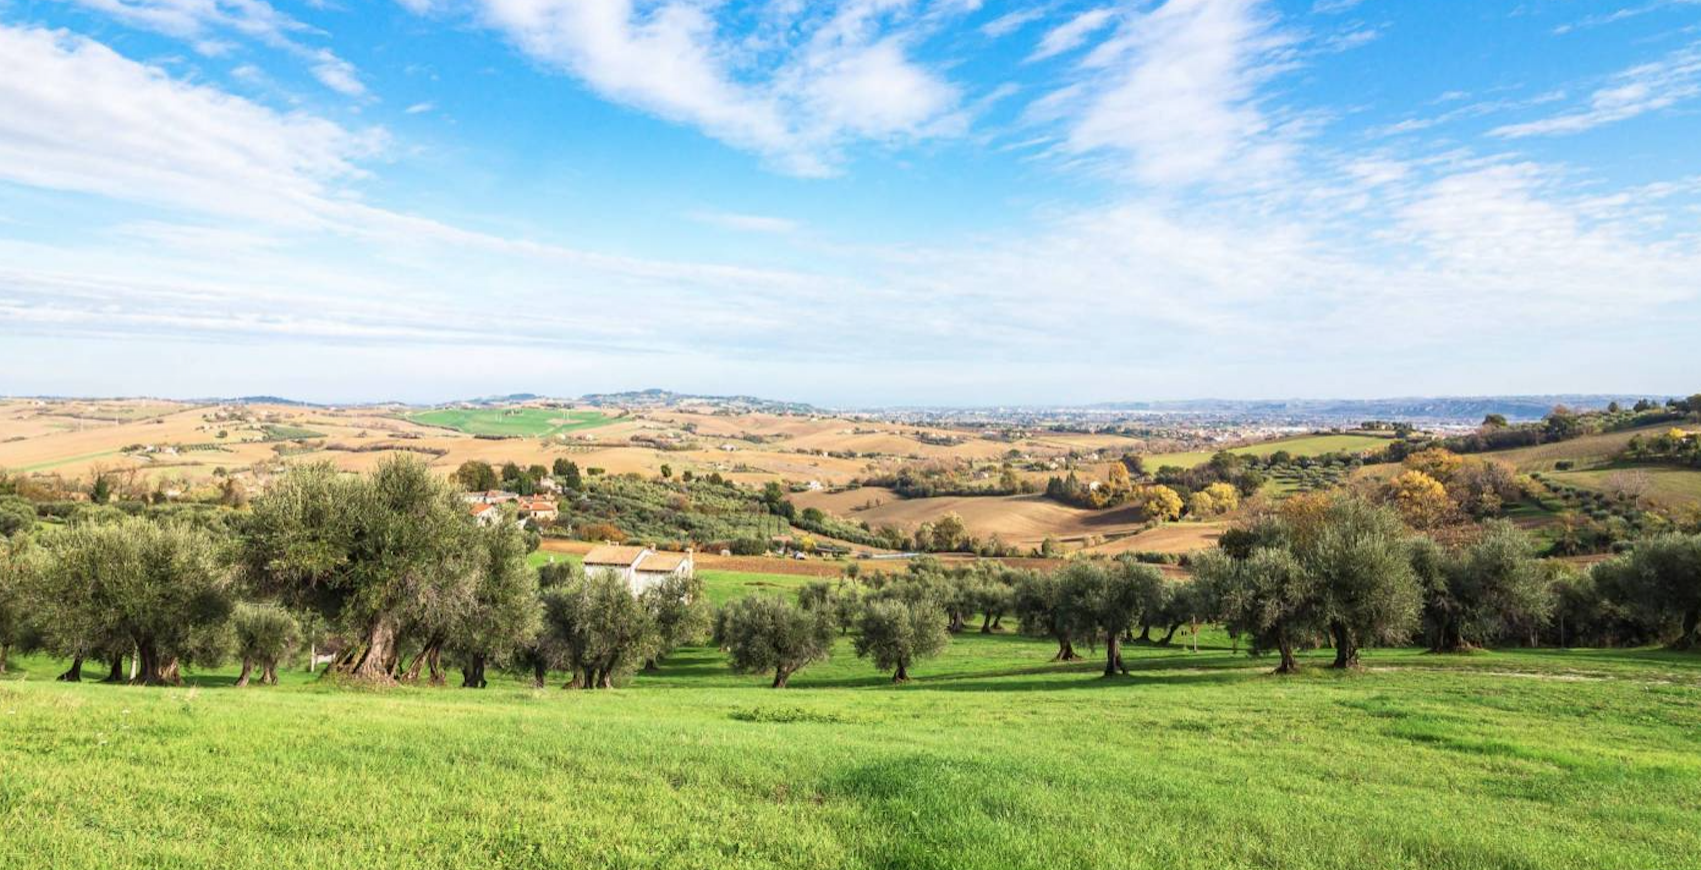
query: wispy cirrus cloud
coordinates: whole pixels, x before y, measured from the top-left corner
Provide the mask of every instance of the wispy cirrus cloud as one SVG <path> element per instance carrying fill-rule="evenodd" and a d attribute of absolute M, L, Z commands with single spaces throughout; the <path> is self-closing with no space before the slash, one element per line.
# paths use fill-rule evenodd
<path fill-rule="evenodd" d="M 508 36 L 526 54 L 572 74 L 605 98 L 698 129 L 732 146 L 761 154 L 781 170 L 806 177 L 834 173 L 846 146 L 860 140 L 895 141 L 923 139 L 957 130 L 952 114 L 960 102 L 959 88 L 909 53 L 931 16 L 919 16 L 906 0 L 855 0 L 822 14 L 786 4 L 769 10 L 774 17 L 755 55 L 746 53 L 746 38 L 726 32 L 707 7 L 687 0 L 673 0 L 641 8 L 629 0 L 482 0 L 482 20 Z"/>
<path fill-rule="evenodd" d="M 771 216 L 715 211 L 697 211 L 687 214 L 688 218 L 702 224 L 739 231 L 775 234 L 787 234 L 795 232 L 799 229 L 797 222 L 789 219 Z"/>
<path fill-rule="evenodd" d="M 1261 164 L 1277 157 L 1280 146 L 1271 135 L 1275 128 L 1254 100 L 1258 87 L 1278 65 L 1273 53 L 1292 44 L 1292 37 L 1281 31 L 1266 5 L 1258 0 L 1170 0 L 1153 10 L 1127 19 L 1110 38 L 1096 46 L 1079 65 L 1081 81 L 1054 93 L 1046 110 L 1061 115 L 1068 127 L 1065 150 L 1076 154 L 1117 153 L 1128 159 L 1123 169 L 1131 176 L 1149 185 L 1183 185 L 1236 175 L 1231 164 Z"/>
<path fill-rule="evenodd" d="M 1116 10 L 1110 7 L 1103 7 L 1083 12 L 1048 31 L 1042 38 L 1038 46 L 1027 58 L 1027 62 L 1035 62 L 1056 56 L 1073 50 L 1084 44 L 1090 36 L 1113 22 Z"/>
<path fill-rule="evenodd" d="M 1592 15 L 1557 26 L 1552 30 L 1555 35 L 1565 35 L 1576 31 L 1605 26 L 1652 13 L 1674 8 L 1701 5 L 1701 0 L 1656 0 L 1637 6 L 1622 7 L 1609 12 Z"/>
<path fill-rule="evenodd" d="M 105 15 L 128 26 L 160 33 L 190 42 L 200 53 L 217 56 L 234 50 L 233 38 L 247 38 L 289 53 L 307 65 L 309 73 L 324 86 L 348 97 L 364 97 L 369 94 L 356 67 L 327 48 L 310 46 L 304 40 L 315 34 L 314 29 L 263 0 L 68 0 L 72 3 Z"/>
<path fill-rule="evenodd" d="M 1610 81 L 1590 94 L 1586 105 L 1539 120 L 1500 126 L 1491 131 L 1492 136 L 1513 139 L 1533 136 L 1572 134 L 1662 110 L 1701 96 L 1701 44 L 1694 44 L 1673 52 L 1659 60 L 1634 66 L 1613 76 Z"/>

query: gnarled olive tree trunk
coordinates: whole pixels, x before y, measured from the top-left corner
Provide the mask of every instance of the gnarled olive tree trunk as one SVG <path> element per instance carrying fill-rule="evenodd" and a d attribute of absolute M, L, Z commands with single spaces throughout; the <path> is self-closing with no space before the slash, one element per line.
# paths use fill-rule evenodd
<path fill-rule="evenodd" d="M 241 688 L 248 686 L 253 668 L 253 660 L 245 656 L 242 660 L 241 670 L 234 686 Z"/>
<path fill-rule="evenodd" d="M 68 682 L 79 682 L 82 677 L 82 667 L 84 659 L 82 655 L 74 655 L 68 670 L 56 677 L 57 681 Z"/>
<path fill-rule="evenodd" d="M 399 655 L 396 645 L 397 631 L 394 619 L 385 613 L 373 621 L 360 641 L 349 648 L 325 673 L 377 684 L 393 684 L 392 670 Z"/>
<path fill-rule="evenodd" d="M 1122 643 L 1121 632 L 1109 630 L 1106 634 L 1106 649 L 1107 653 L 1106 664 L 1103 676 L 1107 678 L 1112 677 L 1120 673 L 1128 673 L 1122 661 Z"/>
<path fill-rule="evenodd" d="M 1336 654 L 1335 659 L 1331 667 L 1338 669 L 1353 669 L 1361 667 L 1357 643 L 1350 628 L 1344 624 L 1336 623 L 1331 625 L 1330 632 L 1333 639 Z"/>
<path fill-rule="evenodd" d="M 1291 639 L 1284 634 L 1277 638 L 1277 644 L 1280 655 L 1280 663 L 1273 673 L 1280 674 L 1290 674 L 1295 673 L 1300 669 L 1294 654 L 1294 645 Z"/>

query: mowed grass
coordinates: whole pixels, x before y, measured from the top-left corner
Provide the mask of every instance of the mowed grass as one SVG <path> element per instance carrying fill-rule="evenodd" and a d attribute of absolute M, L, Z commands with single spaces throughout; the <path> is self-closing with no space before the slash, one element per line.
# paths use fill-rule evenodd
<path fill-rule="evenodd" d="M 1101 680 L 1099 663 L 1050 664 L 1048 643 L 1006 635 L 961 634 L 943 656 L 919 665 L 914 683 L 896 688 L 840 641 L 834 659 L 801 672 L 787 691 L 765 689 L 766 677 L 731 675 L 718 651 L 692 647 L 612 693 L 533 690 L 504 677 L 485 690 L 402 689 L 379 693 L 332 689 L 295 670 L 276 688 L 231 689 L 229 670 L 195 677 L 187 689 L 150 689 L 50 682 L 61 663 L 24 657 L 0 688 L 0 867 L 624 868 L 779 867 L 1124 868 L 1128 867 L 1463 868 L 1661 868 L 1701 866 L 1701 658 L 1648 651 L 1505 652 L 1453 658 L 1373 650 L 1364 674 L 1325 672 L 1323 651 L 1298 678 L 1268 676 L 1269 661 L 1236 656 L 1213 631 L 1201 652 L 1138 645 L 1127 652 L 1132 676 Z"/>
<path fill-rule="evenodd" d="M 407 415 L 409 419 L 418 423 L 452 429 L 474 435 L 495 435 L 529 437 L 542 437 L 599 427 L 615 422 L 617 418 L 597 411 L 568 411 L 538 408 L 491 408 L 487 409 L 441 409 Z"/>
<path fill-rule="evenodd" d="M 1226 449 L 1233 454 L 1264 457 L 1279 451 L 1286 451 L 1295 456 L 1315 456 L 1336 452 L 1354 453 L 1386 447 L 1391 438 L 1376 435 L 1360 434 L 1322 434 L 1279 439 Z M 1152 471 L 1165 466 L 1190 468 L 1209 461 L 1216 451 L 1193 451 L 1187 452 L 1149 455 L 1144 458 L 1146 467 Z"/>

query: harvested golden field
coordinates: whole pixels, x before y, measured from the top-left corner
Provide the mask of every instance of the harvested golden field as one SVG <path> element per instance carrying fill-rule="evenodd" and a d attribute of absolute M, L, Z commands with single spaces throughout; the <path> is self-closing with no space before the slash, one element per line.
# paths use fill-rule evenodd
<path fill-rule="evenodd" d="M 959 514 L 970 533 L 982 537 L 996 535 L 1006 543 L 1027 547 L 1036 546 L 1048 536 L 1063 541 L 1080 541 L 1090 537 L 1129 533 L 1142 527 L 1143 519 L 1136 508 L 1095 511 L 1067 506 L 1038 495 L 1015 496 L 961 497 L 942 497 L 888 501 L 877 507 L 845 514 L 848 519 L 868 522 L 871 528 L 889 524 L 909 530 L 952 513 Z"/>
<path fill-rule="evenodd" d="M 1187 553 L 1215 546 L 1227 524 L 1216 522 L 1177 522 L 1167 524 L 1126 537 L 1088 548 L 1084 552 L 1095 555 L 1113 556 L 1130 552 Z"/>
<path fill-rule="evenodd" d="M 795 493 L 791 499 L 800 509 L 813 507 L 838 516 L 855 519 L 861 518 L 857 512 L 889 502 L 902 501 L 899 497 L 889 489 L 881 487 L 862 487 L 835 492 L 821 491 Z"/>

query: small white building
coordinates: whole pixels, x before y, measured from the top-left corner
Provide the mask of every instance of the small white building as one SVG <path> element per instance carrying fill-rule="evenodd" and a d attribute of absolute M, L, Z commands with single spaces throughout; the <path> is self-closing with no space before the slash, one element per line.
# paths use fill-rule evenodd
<path fill-rule="evenodd" d="M 479 505 L 495 505 L 519 500 L 521 497 L 516 493 L 498 490 L 477 492 L 468 492 L 463 494 L 463 500 L 470 504 Z"/>
<path fill-rule="evenodd" d="M 613 572 L 623 580 L 634 594 L 639 594 L 671 577 L 694 577 L 694 553 L 690 550 L 680 553 L 660 552 L 647 547 L 612 545 L 602 545 L 592 549 L 584 558 L 584 567 L 587 573 L 602 571 Z"/>
<path fill-rule="evenodd" d="M 501 509 L 494 505 L 481 503 L 469 505 L 469 513 L 480 526 L 489 526 L 498 522 L 501 517 Z"/>

